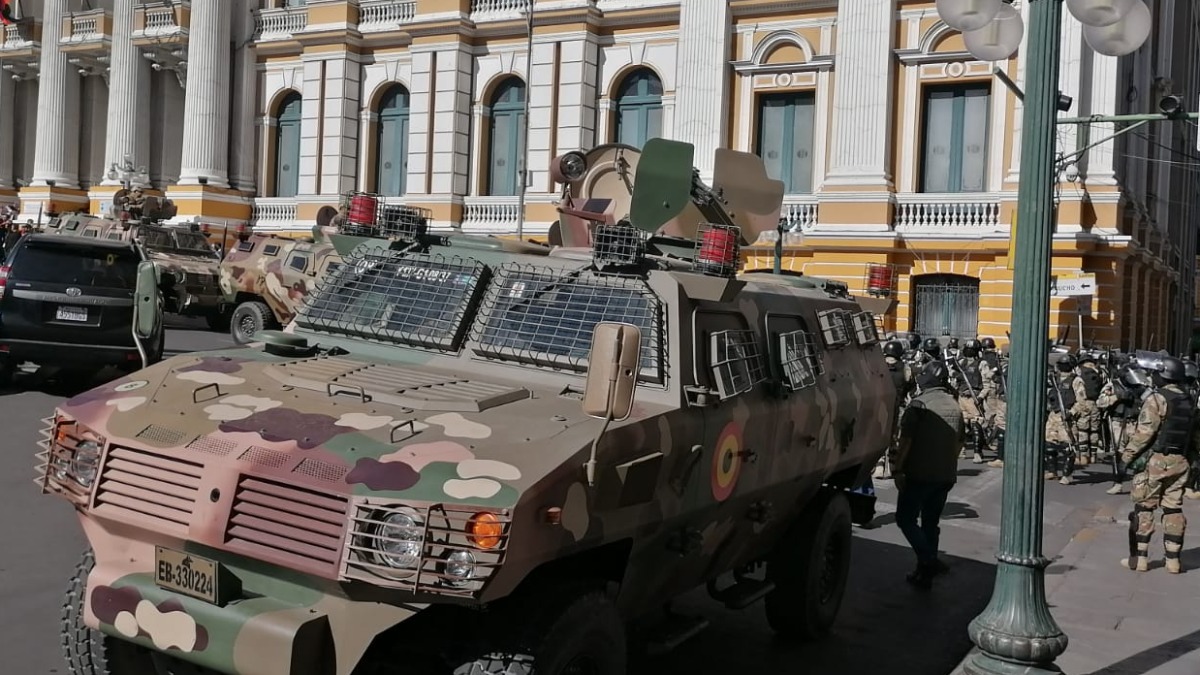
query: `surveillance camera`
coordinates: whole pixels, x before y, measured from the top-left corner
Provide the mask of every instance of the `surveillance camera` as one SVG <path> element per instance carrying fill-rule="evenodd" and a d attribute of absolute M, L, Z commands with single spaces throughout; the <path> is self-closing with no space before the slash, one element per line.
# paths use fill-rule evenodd
<path fill-rule="evenodd" d="M 1079 171 L 1076 164 L 1070 164 L 1065 168 L 1064 175 L 1065 179 L 1069 182 L 1076 182 L 1079 177 Z"/>

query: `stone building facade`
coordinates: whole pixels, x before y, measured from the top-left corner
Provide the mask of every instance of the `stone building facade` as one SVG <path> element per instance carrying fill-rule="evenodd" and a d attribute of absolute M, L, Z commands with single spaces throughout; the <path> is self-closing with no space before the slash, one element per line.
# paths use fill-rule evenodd
<path fill-rule="evenodd" d="M 520 180 L 528 179 L 522 235 L 542 234 L 557 215 L 548 161 L 559 152 L 617 141 L 638 145 L 656 135 L 695 143 L 701 174 L 711 174 L 713 148 L 724 146 L 762 154 L 772 174 L 787 183 L 785 267 L 846 281 L 856 293 L 875 287 L 895 300 L 886 320 L 892 330 L 1003 337 L 1011 316 L 1010 238 L 1020 169 L 1021 102 L 992 74 L 998 67 L 1021 85 L 1025 63 L 1020 53 L 1006 63 L 979 63 L 965 51 L 961 36 L 941 23 L 930 0 L 536 0 L 530 40 L 523 0 L 103 0 L 19 0 L 22 21 L 7 28 L 0 50 L 0 119 L 11 119 L 0 135 L 0 198 L 21 198 L 23 218 L 54 208 L 101 210 L 121 182 L 106 171 L 126 157 L 180 205 L 180 218 L 217 224 L 249 222 L 257 229 L 301 234 L 329 215 L 342 193 L 361 189 L 432 210 L 436 226 L 480 233 L 514 234 L 518 226 Z M 1190 333 L 1196 261 L 1196 125 L 1151 124 L 1063 163 L 1054 246 L 1054 274 L 1096 273 L 1099 288 L 1082 321 L 1084 342 L 1121 347 L 1181 347 Z M 1163 94 L 1200 101 L 1196 8 L 1169 0 L 1148 0 L 1157 19 L 1153 37 L 1139 53 L 1120 59 L 1095 55 L 1082 40 L 1082 27 L 1068 15 L 1063 26 L 1062 87 L 1076 116 L 1153 111 Z M 1058 147 L 1064 158 L 1113 132 L 1112 125 L 1061 126 Z M 1079 302 L 1066 298 L 1052 301 L 1052 331 L 1077 343 Z M 749 265 L 771 265 L 772 247 L 750 249 Z M 528 128 L 528 172 L 522 145 Z"/>

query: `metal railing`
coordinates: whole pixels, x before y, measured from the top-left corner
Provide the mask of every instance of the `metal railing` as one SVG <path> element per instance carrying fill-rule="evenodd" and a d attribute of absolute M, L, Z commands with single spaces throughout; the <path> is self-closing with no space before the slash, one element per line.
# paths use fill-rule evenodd
<path fill-rule="evenodd" d="M 520 205 L 517 197 L 467 197 L 464 202 L 463 220 L 461 226 L 465 232 L 503 233 L 508 234 L 515 233 L 517 224 Z"/>
<path fill-rule="evenodd" d="M 360 31 L 381 31 L 391 29 L 399 25 L 413 21 L 416 15 L 416 2 L 412 0 L 364 0 L 360 5 L 360 12 L 359 27 Z"/>
<path fill-rule="evenodd" d="M 304 6 L 297 7 L 268 9 L 260 10 L 256 18 L 256 38 L 260 40 L 285 39 L 304 30 L 308 23 L 308 8 Z"/>
<path fill-rule="evenodd" d="M 909 194 L 896 196 L 897 203 L 894 224 L 895 231 L 952 232 L 959 229 L 972 230 L 999 230 L 1000 203 L 998 196 L 975 193 L 971 194 Z"/>

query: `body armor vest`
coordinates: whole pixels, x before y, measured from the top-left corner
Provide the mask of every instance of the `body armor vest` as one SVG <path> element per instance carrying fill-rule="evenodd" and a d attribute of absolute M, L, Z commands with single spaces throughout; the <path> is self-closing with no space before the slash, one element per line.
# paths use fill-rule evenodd
<path fill-rule="evenodd" d="M 1080 368 L 1079 374 L 1084 386 L 1086 398 L 1090 401 L 1096 401 L 1098 398 L 1103 388 L 1103 379 L 1099 372 L 1091 368 Z"/>
<path fill-rule="evenodd" d="M 999 355 L 993 351 L 986 351 L 981 356 L 982 360 L 988 364 L 993 370 L 999 370 Z"/>
<path fill-rule="evenodd" d="M 1166 402 L 1166 413 L 1158 430 L 1153 448 L 1156 453 L 1171 455 L 1183 455 L 1188 451 L 1194 424 L 1195 407 L 1189 395 L 1164 387 L 1157 392 L 1162 395 Z"/>
<path fill-rule="evenodd" d="M 1057 412 L 1066 412 L 1073 408 L 1076 402 L 1076 398 L 1073 387 L 1073 376 L 1069 375 L 1065 377 L 1060 376 L 1056 382 L 1057 394 L 1052 393 L 1050 397 L 1050 401 L 1052 409 Z"/>
<path fill-rule="evenodd" d="M 905 378 L 904 365 L 899 362 L 889 360 L 888 367 L 895 387 L 898 394 L 902 397 L 908 386 Z"/>
<path fill-rule="evenodd" d="M 983 386 L 983 378 L 979 366 L 979 359 L 965 359 L 960 364 L 964 382 L 960 383 L 960 392 L 965 393 L 974 392 L 977 396 Z"/>

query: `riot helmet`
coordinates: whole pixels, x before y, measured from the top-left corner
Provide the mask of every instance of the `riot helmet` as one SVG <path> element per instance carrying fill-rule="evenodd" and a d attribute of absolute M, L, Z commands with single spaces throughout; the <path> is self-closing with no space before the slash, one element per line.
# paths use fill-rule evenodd
<path fill-rule="evenodd" d="M 930 337 L 924 340 L 921 346 L 923 352 L 934 358 L 940 358 L 941 356 L 942 348 L 938 338 Z"/>
<path fill-rule="evenodd" d="M 884 344 L 883 349 L 883 355 L 897 359 L 903 358 L 905 351 L 905 346 L 900 340 L 892 340 Z"/>
<path fill-rule="evenodd" d="M 917 351 L 921 348 L 922 340 L 921 336 L 916 333 L 909 333 L 907 336 L 908 349 L 911 351 Z"/>
<path fill-rule="evenodd" d="M 991 351 L 996 349 L 996 343 L 994 339 L 990 337 L 983 337 L 980 342 L 982 349 Z"/>
<path fill-rule="evenodd" d="M 1192 361 L 1184 361 L 1185 372 L 1188 382 L 1193 384 L 1200 380 L 1200 365 L 1199 365 Z"/>
<path fill-rule="evenodd" d="M 1082 364 L 1090 363 L 1095 364 L 1097 360 L 1095 356 L 1092 352 L 1080 352 L 1078 360 L 1079 363 Z"/>
<path fill-rule="evenodd" d="M 1150 376 L 1143 370 L 1131 365 L 1123 368 L 1120 377 L 1120 381 L 1125 385 L 1132 388 L 1144 388 L 1148 386 L 1152 383 Z"/>
<path fill-rule="evenodd" d="M 1158 374 L 1161 379 L 1167 383 L 1182 383 L 1186 381 L 1186 368 L 1183 361 L 1172 356 L 1164 356 L 1161 361 L 1162 365 L 1161 369 Z"/>
<path fill-rule="evenodd" d="M 1060 356 L 1055 365 L 1057 369 L 1060 373 L 1067 373 L 1072 371 L 1076 366 L 1076 358 L 1071 354 L 1067 353 Z"/>
<path fill-rule="evenodd" d="M 923 390 L 937 387 L 948 388 L 950 374 L 948 369 L 944 363 L 940 362 L 934 362 L 927 364 L 916 378 L 916 383 L 919 388 Z"/>
<path fill-rule="evenodd" d="M 959 339 L 956 337 L 951 337 L 948 341 L 947 348 L 953 350 L 959 349 Z"/>
<path fill-rule="evenodd" d="M 971 339 L 964 344 L 961 350 L 961 354 L 966 357 L 975 357 L 979 356 L 982 346 L 979 340 Z"/>

